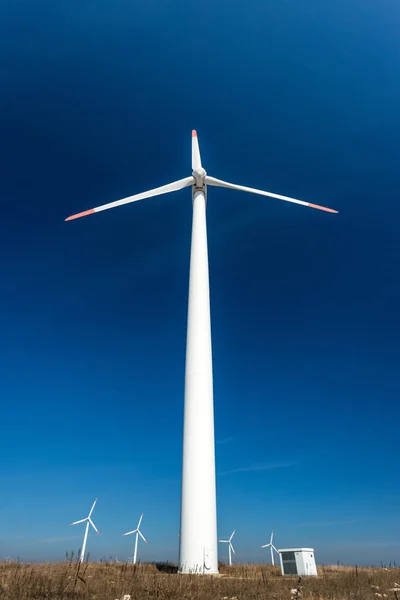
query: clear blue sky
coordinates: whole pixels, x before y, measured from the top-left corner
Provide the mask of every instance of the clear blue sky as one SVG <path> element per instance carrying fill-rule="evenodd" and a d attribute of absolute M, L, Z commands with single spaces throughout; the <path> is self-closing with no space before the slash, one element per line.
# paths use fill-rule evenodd
<path fill-rule="evenodd" d="M 100 498 L 93 517 L 102 535 L 88 538 L 92 557 L 131 555 L 133 540 L 119 535 L 133 527 L 144 510 L 143 531 L 150 543 L 140 549 L 141 559 L 177 559 L 178 546 L 184 366 L 191 211 L 190 190 L 165 196 L 65 224 L 68 215 L 190 175 L 191 128 L 198 130 L 204 167 L 214 176 L 336 208 L 337 216 L 269 199 L 216 189 L 209 190 L 208 215 L 214 363 L 219 536 L 226 536 L 236 527 L 237 560 L 261 561 L 268 557 L 258 548 L 275 528 L 277 546 L 314 546 L 318 562 L 378 563 L 400 560 L 399 508 L 399 350 L 400 88 L 399 5 L 394 1 L 349 0 L 179 2 L 152 0 L 43 0 L 39 2 L 4 0 L 0 5 L 0 74 L 1 174 L 0 395 L 2 402 L 0 446 L 0 556 L 54 560 L 80 545 L 83 527 L 68 528 L 69 521 L 85 517 L 95 496 Z"/>

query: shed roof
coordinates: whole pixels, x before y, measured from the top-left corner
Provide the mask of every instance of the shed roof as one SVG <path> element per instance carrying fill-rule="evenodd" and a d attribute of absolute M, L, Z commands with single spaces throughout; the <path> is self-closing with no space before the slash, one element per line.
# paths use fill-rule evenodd
<path fill-rule="evenodd" d="M 291 548 L 287 549 L 278 549 L 278 551 L 279 553 L 284 552 L 314 552 L 314 549 L 310 548 Z"/>

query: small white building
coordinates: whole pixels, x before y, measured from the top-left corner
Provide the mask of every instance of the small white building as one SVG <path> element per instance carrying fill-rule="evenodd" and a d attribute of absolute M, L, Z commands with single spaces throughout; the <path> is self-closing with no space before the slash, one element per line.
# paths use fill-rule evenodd
<path fill-rule="evenodd" d="M 315 561 L 314 550 L 310 548 L 296 548 L 292 549 L 282 549 L 278 550 L 280 558 L 281 571 L 282 575 L 301 576 L 317 576 L 317 570 Z"/>

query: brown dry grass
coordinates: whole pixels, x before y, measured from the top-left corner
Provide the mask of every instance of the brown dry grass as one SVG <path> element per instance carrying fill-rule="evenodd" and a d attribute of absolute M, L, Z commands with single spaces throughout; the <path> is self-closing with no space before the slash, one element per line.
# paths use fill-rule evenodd
<path fill-rule="evenodd" d="M 274 568 L 266 565 L 236 565 L 232 567 L 221 566 L 221 576 L 180 575 L 163 571 L 151 564 L 133 565 L 109 563 L 87 563 L 79 567 L 75 562 L 50 564 L 0 564 L 0 600 L 116 600 L 129 593 L 131 600 L 230 600 L 386 600 L 400 600 L 400 592 L 390 591 L 400 580 L 400 569 L 385 569 L 342 567 L 319 567 L 319 577 L 302 579 L 281 577 L 278 566 Z"/>

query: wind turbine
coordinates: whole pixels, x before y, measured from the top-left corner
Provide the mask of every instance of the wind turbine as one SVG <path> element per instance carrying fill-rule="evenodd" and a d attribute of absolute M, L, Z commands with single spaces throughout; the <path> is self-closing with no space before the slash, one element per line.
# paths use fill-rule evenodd
<path fill-rule="evenodd" d="M 190 187 L 192 188 L 193 215 L 190 266 L 185 379 L 183 448 L 182 484 L 181 501 L 180 571 L 184 573 L 196 572 L 218 574 L 214 429 L 212 362 L 207 235 L 206 222 L 206 199 L 208 186 L 215 186 L 248 192 L 334 213 L 338 211 L 307 202 L 269 192 L 230 183 L 208 176 L 201 163 L 197 132 L 192 130 L 192 175 L 172 183 L 70 216 L 67 221 L 126 204 Z"/>
<path fill-rule="evenodd" d="M 274 559 L 273 550 L 275 550 L 278 554 L 278 551 L 274 545 L 273 544 L 273 540 L 274 532 L 272 531 L 269 543 L 261 546 L 261 548 L 263 548 L 270 547 L 271 555 L 271 562 L 274 567 Z"/>
<path fill-rule="evenodd" d="M 231 541 L 236 531 L 235 529 L 228 540 L 217 540 L 221 543 L 226 543 L 228 544 L 229 560 L 229 566 L 232 566 L 232 551 L 234 555 L 235 553 L 235 551 L 232 544 L 232 541 Z"/>
<path fill-rule="evenodd" d="M 89 513 L 88 517 L 72 523 L 69 525 L 75 525 L 84 522 L 86 522 L 86 526 L 85 530 L 84 539 L 81 552 L 80 555 L 80 562 L 82 563 L 84 559 L 89 527 L 89 523 L 93 527 L 97 534 L 99 534 L 99 532 L 95 526 L 91 518 L 91 516 L 98 499 L 96 498 Z"/>
<path fill-rule="evenodd" d="M 134 553 L 133 560 L 133 564 L 136 564 L 137 558 L 138 539 L 139 535 L 143 540 L 146 543 L 148 543 L 146 539 L 144 537 L 140 530 L 140 526 L 143 518 L 144 513 L 141 514 L 141 515 L 136 529 L 121 535 L 126 536 L 132 534 L 136 534 L 135 540 Z"/>

